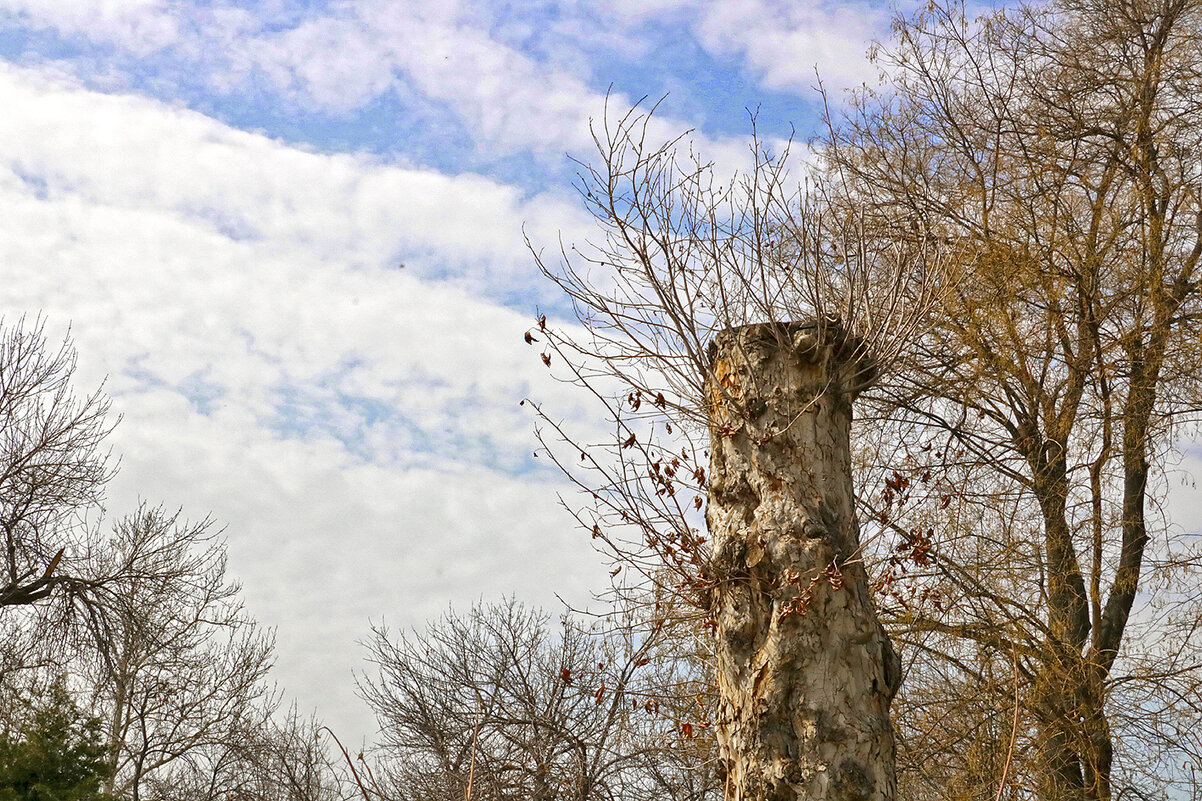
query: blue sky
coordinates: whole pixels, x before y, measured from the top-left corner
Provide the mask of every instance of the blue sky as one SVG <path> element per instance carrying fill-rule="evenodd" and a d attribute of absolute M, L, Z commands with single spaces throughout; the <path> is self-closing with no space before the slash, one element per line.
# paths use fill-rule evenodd
<path fill-rule="evenodd" d="M 113 438 L 123 466 L 110 494 L 110 515 L 132 509 L 140 497 L 226 524 L 233 572 L 243 581 L 249 609 L 278 632 L 280 684 L 353 740 L 371 733 L 370 718 L 352 690 L 370 620 L 411 627 L 455 605 L 509 594 L 556 609 L 557 595 L 580 605 L 604 586 L 605 570 L 556 498 L 569 491 L 555 473 L 533 457 L 533 419 L 518 400 L 531 395 L 587 437 L 600 422 L 582 397 L 550 376 L 521 337 L 539 309 L 562 318 L 566 306 L 539 274 L 522 241 L 523 225 L 535 242 L 582 241 L 592 228 L 572 190 L 572 156 L 590 158 L 589 120 L 639 99 L 667 94 L 655 132 L 665 138 L 692 129 L 698 148 L 721 164 L 737 164 L 747 149 L 748 109 L 759 108 L 759 132 L 771 140 L 810 135 L 817 120 L 816 66 L 833 95 L 876 74 L 863 56 L 872 38 L 887 36 L 890 10 L 880 3 L 755 0 L 531 0 L 527 2 L 374 0 L 225 2 L 172 0 L 0 0 L 0 263 L 5 285 L 0 307 L 6 318 L 41 312 L 53 331 L 71 331 L 79 351 L 81 390 L 105 383 L 123 420 Z"/>

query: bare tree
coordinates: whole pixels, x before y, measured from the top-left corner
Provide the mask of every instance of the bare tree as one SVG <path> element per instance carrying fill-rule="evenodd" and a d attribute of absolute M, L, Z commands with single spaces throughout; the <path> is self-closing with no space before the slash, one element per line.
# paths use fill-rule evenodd
<path fill-rule="evenodd" d="M 328 752 L 320 723 L 316 720 L 302 718 L 294 707 L 284 715 L 239 728 L 233 737 L 228 733 L 216 742 L 179 762 L 172 769 L 149 776 L 143 797 L 176 801 L 224 801 L 235 798 L 245 801 L 341 801 L 352 798 Z"/>
<path fill-rule="evenodd" d="M 163 797 L 169 788 L 192 784 L 211 785 L 223 776 L 222 766 L 260 732 L 267 730 L 278 700 L 266 677 L 272 661 L 273 642 L 242 611 L 237 586 L 225 578 L 225 547 L 213 538 L 208 520 L 194 525 L 156 508 L 145 507 L 116 524 L 110 557 L 122 578 L 105 587 L 114 624 L 95 661 L 92 681 L 95 708 L 104 713 L 109 763 L 113 777 L 111 792 L 132 799 Z M 230 789 L 216 786 L 209 795 Z"/>
<path fill-rule="evenodd" d="M 292 713 L 276 719 L 279 696 L 266 679 L 272 658 L 272 638 L 243 613 L 236 584 L 225 578 L 226 552 L 207 519 L 194 525 L 154 507 L 144 507 L 116 522 L 109 537 L 102 534 L 103 492 L 115 469 L 104 441 L 113 427 L 107 398 L 99 391 L 82 398 L 72 392 L 76 356 L 68 339 L 56 349 L 48 348 L 41 321 L 26 329 L 23 322 L 0 330 L 0 528 L 4 562 L 0 578 L 0 725 L 6 727 L 29 711 L 19 699 L 44 695 L 64 674 L 77 699 L 103 719 L 107 790 L 122 799 L 226 799 L 230 797 L 323 801 L 340 797 L 338 780 L 318 740 L 317 725 Z"/>
<path fill-rule="evenodd" d="M 17 652 L 12 673 L 0 678 L 8 686 L 35 697 L 61 673 L 69 673 L 75 697 L 101 719 L 107 792 L 120 799 L 169 799 L 173 801 L 222 801 L 234 797 L 264 801 L 332 801 L 343 798 L 342 784 L 318 734 L 319 724 L 295 713 L 279 714 L 279 695 L 267 678 L 272 659 L 272 640 L 243 613 L 236 585 L 225 578 L 225 549 L 208 522 L 190 523 L 157 508 L 145 507 L 117 522 L 98 563 L 108 577 L 102 584 L 104 638 L 94 637 L 95 629 L 79 637 L 41 636 L 46 619 L 25 617 L 15 634 L 27 646 Z M 7 704 L 0 702 L 0 719 L 11 714 Z"/>
<path fill-rule="evenodd" d="M 99 391 L 85 397 L 74 396 L 71 381 L 75 368 L 75 354 L 68 339 L 55 350 L 48 349 L 40 319 L 30 328 L 0 326 L 0 530 L 3 538 L 4 568 L 0 583 L 0 607 L 32 604 L 43 599 L 60 587 L 67 591 L 82 589 L 73 579 L 87 572 L 86 562 L 91 546 L 83 516 L 98 505 L 114 468 L 102 443 L 111 429 L 108 399 Z"/>
<path fill-rule="evenodd" d="M 542 424 L 569 444 L 548 452 L 596 503 L 577 517 L 624 573 L 617 590 L 652 587 L 655 596 L 689 608 L 712 629 L 718 691 L 717 740 L 727 771 L 727 798 L 893 798 L 893 751 L 887 707 L 899 681 L 891 648 L 875 617 L 854 514 L 848 450 L 852 400 L 893 366 L 922 326 L 926 311 L 948 277 L 943 253 L 954 245 L 908 228 L 905 236 L 836 202 L 844 191 L 837 183 L 813 182 L 808 190 L 789 184 L 787 150 L 775 154 L 755 140 L 752 169 L 725 182 L 682 142 L 648 142 L 648 116 L 635 109 L 615 122 L 607 116 L 595 132 L 598 165 L 582 164 L 581 194 L 602 231 L 596 242 L 562 251 L 560 266 L 539 265 L 571 298 L 584 331 L 557 330 L 541 319 L 527 341 L 546 341 L 543 361 L 592 393 L 608 410 L 617 434 L 612 442 L 593 447 L 577 442 L 547 414 Z"/>
<path fill-rule="evenodd" d="M 680 699 L 688 680 L 680 671 L 682 660 L 662 653 L 656 633 L 621 627 L 605 637 L 581 629 L 565 618 L 554 630 L 547 615 L 509 601 L 499 605 L 474 607 L 466 616 L 448 615 L 421 634 L 395 636 L 378 628 L 369 649 L 380 674 L 362 679 L 360 689 L 381 723 L 381 740 L 377 756 L 384 767 L 387 796 L 408 801 L 457 801 L 466 797 L 488 801 L 527 799 L 597 801 L 633 798 L 702 800 L 714 797 L 718 786 L 714 772 L 705 766 L 706 750 L 695 747 L 701 731 L 669 714 L 664 694 Z"/>
<path fill-rule="evenodd" d="M 245 767 L 238 770 L 249 787 L 241 791 L 249 798 L 267 801 L 337 801 L 351 797 L 330 756 L 319 721 L 314 718 L 303 718 L 294 707 L 253 740 L 244 760 Z"/>
<path fill-rule="evenodd" d="M 914 703 L 929 704 L 930 717 L 903 712 L 917 776 L 948 752 L 925 732 L 931 719 L 953 720 L 964 738 L 959 754 L 984 747 L 1010 772 L 958 770 L 976 798 L 1004 792 L 997 785 L 1004 774 L 1016 798 L 1099 799 L 1196 785 L 1187 764 L 1197 759 L 1199 632 L 1196 542 L 1174 530 L 1160 510 L 1173 440 L 1197 417 L 1202 223 L 1202 5 L 1194 0 L 1056 0 L 1046 4 L 1021 3 L 973 22 L 958 2 L 934 3 L 912 19 L 898 21 L 894 42 L 879 54 L 887 85 L 861 96 L 849 118 L 835 122 L 824 150 L 828 168 L 845 178 L 846 200 L 875 225 L 922 230 L 966 256 L 965 279 L 943 298 L 937 325 L 913 344 L 903 368 L 860 404 L 884 432 L 861 449 L 877 478 L 865 480 L 864 510 L 897 543 L 879 582 L 885 608 L 912 659 L 910 677 L 952 675 L 953 694 L 916 680 Z M 926 797 L 944 797 L 947 772 L 927 770 Z M 985 727 L 967 718 L 991 707 Z"/>

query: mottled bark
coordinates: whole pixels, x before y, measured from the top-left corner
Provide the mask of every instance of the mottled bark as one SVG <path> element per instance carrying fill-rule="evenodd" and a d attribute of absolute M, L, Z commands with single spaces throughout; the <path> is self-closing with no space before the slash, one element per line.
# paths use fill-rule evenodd
<path fill-rule="evenodd" d="M 894 743 L 888 708 L 898 681 L 899 664 L 875 611 L 860 555 L 848 449 L 853 394 L 870 378 L 871 366 L 838 327 L 795 324 L 748 325 L 720 333 L 711 349 L 711 372 L 708 385 L 712 458 L 707 518 L 714 545 L 716 587 L 713 598 L 720 707 L 716 733 L 729 776 L 725 797 L 731 801 L 885 800 L 894 798 Z"/>

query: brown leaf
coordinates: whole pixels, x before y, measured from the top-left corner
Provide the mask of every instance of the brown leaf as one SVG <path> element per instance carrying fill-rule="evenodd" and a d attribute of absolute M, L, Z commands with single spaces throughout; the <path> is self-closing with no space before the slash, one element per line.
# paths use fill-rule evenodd
<path fill-rule="evenodd" d="M 533 337 L 531 333 L 528 330 L 524 335 L 524 340 L 527 344 L 531 344 L 538 341 L 537 339 Z"/>
<path fill-rule="evenodd" d="M 549 367 L 551 363 L 551 358 L 548 353 L 544 353 L 540 356 L 544 364 Z"/>
<path fill-rule="evenodd" d="M 635 445 L 637 441 L 636 436 L 633 432 L 628 439 L 622 443 L 621 448 L 623 449 L 631 447 Z"/>
<path fill-rule="evenodd" d="M 573 680 L 570 670 L 566 668 L 562 668 L 560 675 L 561 680 L 566 684 L 572 684 Z"/>

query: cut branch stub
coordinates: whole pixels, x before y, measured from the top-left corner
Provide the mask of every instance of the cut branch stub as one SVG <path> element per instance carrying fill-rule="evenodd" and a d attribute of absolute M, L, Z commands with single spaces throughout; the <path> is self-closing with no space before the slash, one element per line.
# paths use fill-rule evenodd
<path fill-rule="evenodd" d="M 716 651 L 720 705 L 717 736 L 728 771 L 727 799 L 740 801 L 851 800 L 885 801 L 894 798 L 894 744 L 888 709 L 898 681 L 899 664 L 876 614 L 860 555 L 850 467 L 851 401 L 871 377 L 872 362 L 835 322 L 756 324 L 722 331 L 711 347 L 707 394 L 711 439 L 711 463 L 707 520 L 714 544 Z"/>

